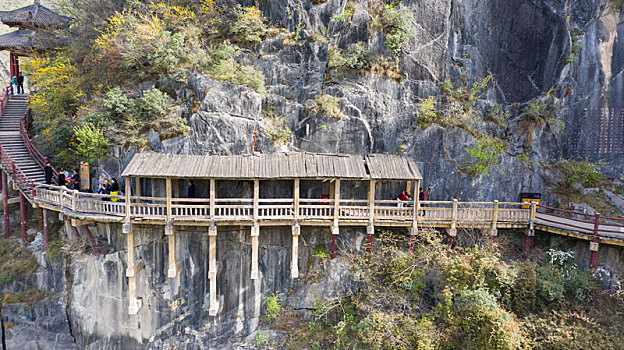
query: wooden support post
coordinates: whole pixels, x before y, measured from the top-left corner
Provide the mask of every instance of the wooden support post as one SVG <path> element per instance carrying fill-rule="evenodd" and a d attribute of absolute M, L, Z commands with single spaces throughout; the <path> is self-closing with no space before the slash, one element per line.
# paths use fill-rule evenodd
<path fill-rule="evenodd" d="M 259 272 L 258 271 L 258 246 L 259 230 L 259 226 L 257 222 L 255 222 L 251 228 L 251 241 L 252 249 L 251 266 L 251 279 L 253 280 L 258 279 Z"/>
<path fill-rule="evenodd" d="M 334 259 L 336 254 L 337 238 L 339 234 L 339 228 L 340 206 L 340 179 L 336 179 L 334 182 L 334 219 L 332 227 L 332 237 L 330 249 L 330 255 L 331 259 Z"/>
<path fill-rule="evenodd" d="M 416 180 L 413 193 L 412 191 L 413 206 L 413 210 L 412 225 L 410 229 L 409 236 L 409 240 L 408 251 L 413 253 L 415 242 L 415 238 L 418 233 L 418 214 L 420 207 L 419 195 L 418 191 L 420 182 L 420 180 Z"/>
<path fill-rule="evenodd" d="M 130 223 L 123 224 L 122 231 L 126 234 L 127 240 L 127 263 L 126 276 L 128 279 L 128 313 L 131 315 L 136 315 L 142 306 L 142 298 L 137 298 L 136 291 L 136 274 L 143 266 L 143 262 L 135 263 L 135 257 L 134 234 L 132 231 L 132 227 Z"/>
<path fill-rule="evenodd" d="M 375 192 L 376 188 L 375 184 L 375 180 L 371 179 L 369 180 L 368 195 L 369 217 L 369 222 L 367 228 L 367 245 L 366 247 L 367 261 L 370 262 L 372 251 L 372 244 L 374 233 L 374 210 Z"/>
<path fill-rule="evenodd" d="M 300 231 L 299 218 L 300 187 L 300 179 L 294 179 L 293 186 L 293 200 L 294 222 L 292 228 L 292 243 L 291 266 L 291 278 L 294 279 L 299 277 L 298 260 L 298 248 Z"/>
<path fill-rule="evenodd" d="M 26 212 L 27 210 L 25 202 L 25 198 L 22 192 L 20 192 L 19 203 L 20 201 L 20 222 L 21 230 L 22 246 L 26 246 L 27 239 L 26 234 L 27 229 L 26 218 Z"/>
<path fill-rule="evenodd" d="M 292 245 L 291 268 L 291 278 L 294 279 L 299 277 L 298 260 L 298 241 L 300 233 L 300 226 L 298 222 L 292 226 Z"/>
<path fill-rule="evenodd" d="M 175 229 L 172 222 L 170 222 L 165 225 L 165 233 L 168 237 L 168 269 L 167 274 L 168 278 L 175 278 L 177 274 L 176 252 L 175 237 Z"/>
<path fill-rule="evenodd" d="M 126 222 L 129 223 L 131 218 L 131 177 L 126 177 L 125 182 L 125 206 Z"/>
<path fill-rule="evenodd" d="M 258 248 L 259 226 L 258 220 L 259 208 L 259 180 L 255 178 L 253 185 L 253 219 L 254 221 L 251 230 L 252 257 L 251 262 L 252 263 L 251 270 L 251 279 L 253 280 L 258 279 Z"/>
<path fill-rule="evenodd" d="M 172 200 L 171 202 L 172 196 L 172 183 L 171 178 L 167 177 L 166 180 L 166 206 L 167 216 L 168 220 L 171 220 L 172 216 L 172 211 L 171 213 L 172 205 Z"/>
<path fill-rule="evenodd" d="M 210 179 L 209 199 L 210 215 L 211 220 L 214 220 L 216 212 L 215 204 L 216 196 L 216 180 L 214 179 Z"/>
<path fill-rule="evenodd" d="M 126 277 L 134 277 L 135 256 L 134 239 L 134 233 L 132 232 L 128 232 L 126 233 L 127 241 L 127 262 Z"/>
<path fill-rule="evenodd" d="M 167 222 L 165 226 L 165 235 L 168 236 L 168 269 L 167 274 L 168 278 L 175 278 L 177 274 L 176 254 L 175 239 L 175 231 L 173 222 L 172 203 L 172 182 L 171 178 L 167 177 L 166 180 L 166 200 L 167 218 Z"/>
<path fill-rule="evenodd" d="M 420 210 L 419 187 L 420 189 L 420 180 L 417 180 L 415 184 L 414 191 L 414 193 L 412 193 L 412 197 L 414 202 L 415 217 L 414 222 L 417 222 L 418 217 L 418 213 Z"/>
<path fill-rule="evenodd" d="M 3 189 L 4 189 L 2 193 L 3 197 L 4 217 L 4 229 L 5 233 L 4 236 L 6 240 L 10 237 L 9 216 L 8 200 L 9 192 L 9 188 L 7 182 L 7 177 L 6 173 L 2 170 L 2 177 Z"/>
<path fill-rule="evenodd" d="M 47 249 L 47 245 L 49 241 L 49 237 L 48 218 L 48 213 L 47 209 L 42 209 L 43 232 L 44 240 L 44 249 Z"/>
<path fill-rule="evenodd" d="M 134 267 L 127 267 L 132 270 L 132 276 L 128 276 L 128 302 L 129 300 L 128 309 L 128 315 L 137 315 L 142 306 L 142 298 L 138 298 L 136 294 L 137 294 L 136 289 L 136 274 L 139 270 L 143 268 L 144 266 L 143 262 L 139 262 L 138 264 L 134 265 Z"/>
<path fill-rule="evenodd" d="M 88 225 L 84 224 L 83 226 L 82 224 L 83 231 L 87 237 L 96 255 L 100 255 L 100 252 L 98 248 L 95 240 L 91 233 L 89 228 Z"/>
<path fill-rule="evenodd" d="M 294 218 L 295 222 L 298 222 L 300 213 L 299 214 L 300 198 L 300 180 L 298 179 L 294 179 L 293 188 L 293 210 Z"/>
<path fill-rule="evenodd" d="M 492 218 L 492 222 L 489 234 L 492 238 L 497 236 L 497 223 L 499 211 L 499 201 L 495 200 L 493 204 Z"/>
<path fill-rule="evenodd" d="M 77 198 L 78 192 L 79 194 L 78 190 L 73 190 L 72 193 L 72 199 L 71 201 L 72 211 L 76 212 Z"/>
<path fill-rule="evenodd" d="M 209 271 L 208 275 L 209 279 L 209 291 L 210 295 L 209 300 L 209 316 L 216 316 L 219 307 L 217 301 L 217 287 L 216 282 L 217 274 L 216 251 L 216 245 L 217 229 L 213 222 L 209 229 Z"/>
<path fill-rule="evenodd" d="M 599 213 L 595 213 L 594 220 L 594 227 L 592 239 L 592 242 L 590 242 L 590 249 L 591 253 L 590 258 L 590 268 L 595 269 L 597 265 L 597 258 L 598 244 L 599 246 L 598 239 L 599 223 L 600 215 Z"/>
<path fill-rule="evenodd" d="M 529 218 L 529 222 L 525 236 L 524 251 L 523 255 L 524 259 L 528 259 L 530 253 L 531 239 L 534 235 L 534 223 L 536 215 L 536 203 L 537 202 L 531 201 Z"/>
<path fill-rule="evenodd" d="M 449 246 L 452 246 L 453 242 L 453 238 L 457 235 L 457 230 L 458 208 L 458 201 L 457 199 L 453 199 L 451 225 L 451 227 L 448 233 L 449 238 L 448 241 Z"/>

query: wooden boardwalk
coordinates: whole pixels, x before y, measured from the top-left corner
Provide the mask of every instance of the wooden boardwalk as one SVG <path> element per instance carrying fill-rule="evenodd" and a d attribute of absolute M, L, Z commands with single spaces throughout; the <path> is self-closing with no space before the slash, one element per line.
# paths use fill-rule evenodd
<path fill-rule="evenodd" d="M 237 225 L 250 227 L 252 250 L 251 279 L 258 279 L 258 239 L 260 227 L 273 226 L 291 227 L 293 236 L 291 267 L 291 278 L 298 278 L 298 240 L 301 226 L 325 226 L 331 229 L 332 239 L 330 254 L 334 258 L 337 238 L 341 226 L 365 226 L 367 234 L 367 253 L 371 250 L 375 228 L 402 227 L 408 229 L 411 243 L 420 229 L 446 230 L 450 246 L 461 228 L 485 229 L 490 236 L 496 236 L 499 228 L 526 229 L 525 252 L 529 251 L 531 239 L 536 229 L 561 235 L 590 240 L 591 266 L 596 267 L 596 254 L 600 243 L 624 246 L 624 219 L 604 217 L 532 204 L 513 202 L 470 202 L 448 201 L 404 202 L 375 199 L 375 180 L 371 171 L 368 180 L 367 199 L 340 199 L 340 178 L 333 179 L 333 198 L 300 198 L 299 178 L 292 179 L 294 186 L 292 198 L 259 198 L 259 178 L 253 179 L 253 196 L 249 198 L 216 198 L 216 179 L 210 178 L 210 193 L 208 198 L 179 198 L 172 189 L 172 178 L 166 178 L 166 197 L 140 195 L 140 177 L 134 176 L 135 193 L 131 193 L 131 179 L 127 175 L 125 193 L 117 196 L 85 193 L 59 186 L 43 184 L 43 164 L 45 160 L 33 145 L 26 133 L 27 108 L 24 97 L 11 97 L 5 92 L 0 104 L 0 163 L 2 167 L 3 186 L 8 186 L 7 178 L 19 189 L 22 217 L 22 235 L 25 244 L 25 201 L 42 210 L 45 243 L 48 237 L 47 216 L 49 210 L 62 214 L 62 218 L 71 219 L 72 226 L 81 225 L 97 253 L 97 247 L 87 225 L 96 222 L 120 223 L 127 238 L 127 265 L 129 312 L 135 315 L 141 307 L 141 298 L 137 298 L 135 276 L 143 263 L 134 259 L 134 225 L 162 225 L 168 238 L 168 277 L 175 278 L 179 267 L 175 252 L 175 226 L 205 226 L 210 240 L 209 268 L 210 290 L 210 315 L 216 315 L 218 308 L 216 297 L 216 246 L 217 226 Z M 8 237 L 8 191 L 3 191 L 5 234 Z M 374 164 L 381 156 L 367 158 L 367 170 L 382 169 L 383 164 Z M 361 165 L 362 160 L 345 158 L 338 161 Z M 21 113 L 22 117 L 16 131 L 15 117 Z M 354 177 L 360 181 L 367 175 L 365 171 Z"/>

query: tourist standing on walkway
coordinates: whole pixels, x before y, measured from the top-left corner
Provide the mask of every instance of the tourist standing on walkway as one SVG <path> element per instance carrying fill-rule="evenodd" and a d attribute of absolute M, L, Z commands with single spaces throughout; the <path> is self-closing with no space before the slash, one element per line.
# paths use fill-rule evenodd
<path fill-rule="evenodd" d="M 20 72 L 19 75 L 17 77 L 18 90 L 18 94 L 24 94 L 24 77 Z"/>
<path fill-rule="evenodd" d="M 47 162 L 46 160 L 44 169 L 45 177 L 45 182 L 48 186 L 49 185 L 52 183 L 53 170 L 48 160 Z M 63 185 L 61 184 L 59 183 L 59 185 Z"/>
<path fill-rule="evenodd" d="M 78 190 L 80 190 L 80 178 L 79 169 L 75 168 L 77 169 L 74 169 L 72 177 L 73 189 Z"/>
<path fill-rule="evenodd" d="M 189 185 L 188 189 L 187 198 L 195 198 L 195 186 L 192 180 L 189 180 L 188 185 Z"/>
<path fill-rule="evenodd" d="M 425 191 L 424 191 L 422 187 L 420 187 L 419 191 L 419 201 L 422 202 L 426 201 L 427 200 L 427 196 Z M 426 206 L 425 205 L 421 203 L 420 206 L 422 207 Z M 425 211 L 423 209 L 423 216 L 425 215 Z"/>
<path fill-rule="evenodd" d="M 112 180 L 111 178 L 110 193 L 111 195 L 115 195 L 115 196 L 119 195 L 119 185 L 116 179 L 114 177 Z M 111 199 L 113 202 L 117 202 L 118 200 L 118 198 L 113 198 Z"/>
<path fill-rule="evenodd" d="M 17 78 L 16 76 L 13 76 L 11 80 L 12 90 L 12 91 L 14 95 L 17 94 L 17 89 L 18 85 Z"/>

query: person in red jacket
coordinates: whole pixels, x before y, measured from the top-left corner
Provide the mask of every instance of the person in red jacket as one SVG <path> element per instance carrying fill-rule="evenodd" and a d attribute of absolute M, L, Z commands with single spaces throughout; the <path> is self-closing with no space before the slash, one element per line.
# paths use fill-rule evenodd
<path fill-rule="evenodd" d="M 410 193 L 405 190 L 399 194 L 397 198 L 398 202 L 398 207 L 402 207 L 404 206 L 404 202 L 410 201 L 411 200 L 411 196 Z"/>

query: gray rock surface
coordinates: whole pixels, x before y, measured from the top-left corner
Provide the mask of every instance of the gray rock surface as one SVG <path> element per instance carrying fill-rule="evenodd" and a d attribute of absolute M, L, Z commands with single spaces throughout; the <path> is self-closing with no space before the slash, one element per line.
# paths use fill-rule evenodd
<path fill-rule="evenodd" d="M 586 109 L 622 109 L 624 55 L 622 15 L 597 0 L 579 1 L 545 0 L 403 0 L 400 8 L 413 13 L 414 35 L 401 52 L 401 83 L 371 72 L 336 74 L 327 69 L 329 45 L 319 40 L 285 47 L 282 37 L 269 38 L 237 58 L 264 72 L 267 93 L 262 95 L 247 88 L 216 81 L 196 73 L 178 93 L 178 101 L 186 106 L 190 130 L 188 137 L 162 140 L 156 132 L 147 136 L 152 149 L 162 152 L 188 154 L 237 154 L 253 152 L 253 134 L 257 131 L 260 152 L 272 152 L 285 147 L 274 145 L 263 126 L 262 111 L 270 107 L 283 117 L 294 135 L 285 149 L 320 152 L 407 154 L 418 163 L 435 200 L 517 200 L 520 192 L 542 192 L 543 203 L 557 203 L 547 186 L 556 182 L 556 174 L 543 166 L 565 156 L 586 155 L 579 150 L 598 139 L 605 126 L 595 135 L 595 121 L 578 117 Z M 176 241 L 182 271 L 176 279 L 166 279 L 167 249 L 162 228 L 140 227 L 137 232 L 137 257 L 147 266 L 138 273 L 138 293 L 145 303 L 138 316 L 127 316 L 127 280 L 125 276 L 125 239 L 116 226 L 99 225 L 96 234 L 113 247 L 107 256 L 80 256 L 67 263 L 44 264 L 33 279 L 24 280 L 24 284 L 51 291 L 53 295 L 29 310 L 16 306 L 5 307 L 5 317 L 18 325 L 7 332 L 16 349 L 69 348 L 73 338 L 80 349 L 195 349 L 230 346 L 256 330 L 264 297 L 277 290 L 285 293 L 292 308 L 309 309 L 318 298 L 331 298 L 347 291 L 355 285 L 342 261 L 320 261 L 310 253 L 317 244 L 328 246 L 329 232 L 318 230 L 303 231 L 299 263 L 303 277 L 296 281 L 289 279 L 290 232 L 287 228 L 268 230 L 260 236 L 260 279 L 252 283 L 249 277 L 250 255 L 249 236 L 247 230 L 231 226 L 218 234 L 218 298 L 221 306 L 217 318 L 207 317 L 207 245 L 205 232 L 185 227 Z M 505 139 L 505 153 L 485 175 L 473 178 L 459 171 L 467 160 L 466 148 L 476 141 L 467 128 L 433 125 L 422 130 L 416 126 L 418 97 L 441 96 L 440 85 L 445 79 L 467 87 L 493 73 L 495 79 L 475 108 L 476 113 L 495 105 L 511 114 L 502 127 L 477 117 L 463 122 L 474 130 Z M 255 3 L 272 22 L 293 31 L 302 22 L 304 39 L 327 28 L 327 34 L 342 50 L 356 42 L 363 42 L 373 54 L 388 54 L 383 33 L 371 26 L 369 7 L 375 0 L 358 1 L 352 21 L 339 22 L 331 17 L 342 12 L 348 0 L 331 0 L 316 6 L 305 0 L 260 0 Z M 566 129 L 559 135 L 548 123 L 528 133 L 520 115 L 526 103 L 535 99 L 560 106 L 556 118 L 565 122 Z M 99 172 L 107 177 L 118 176 L 136 151 L 112 148 L 110 158 L 100 164 Z M 343 118 L 331 118 L 313 111 L 314 98 L 322 92 L 338 98 Z M 598 156 L 609 162 L 604 173 L 622 182 L 624 154 L 604 152 Z M 620 275 L 620 252 L 600 246 L 599 262 L 610 270 L 609 276 Z M 341 236 L 343 249 L 361 251 L 362 232 L 347 230 Z M 577 243 L 579 263 L 588 261 L 586 242 Z M 585 204 L 578 204 L 576 210 L 594 211 Z M 605 192 L 616 205 L 622 198 Z M 580 142 L 575 149 L 571 140 L 580 133 Z M 200 101 L 199 110 L 192 112 L 194 99 Z M 565 239 L 553 245 L 570 244 Z"/>

